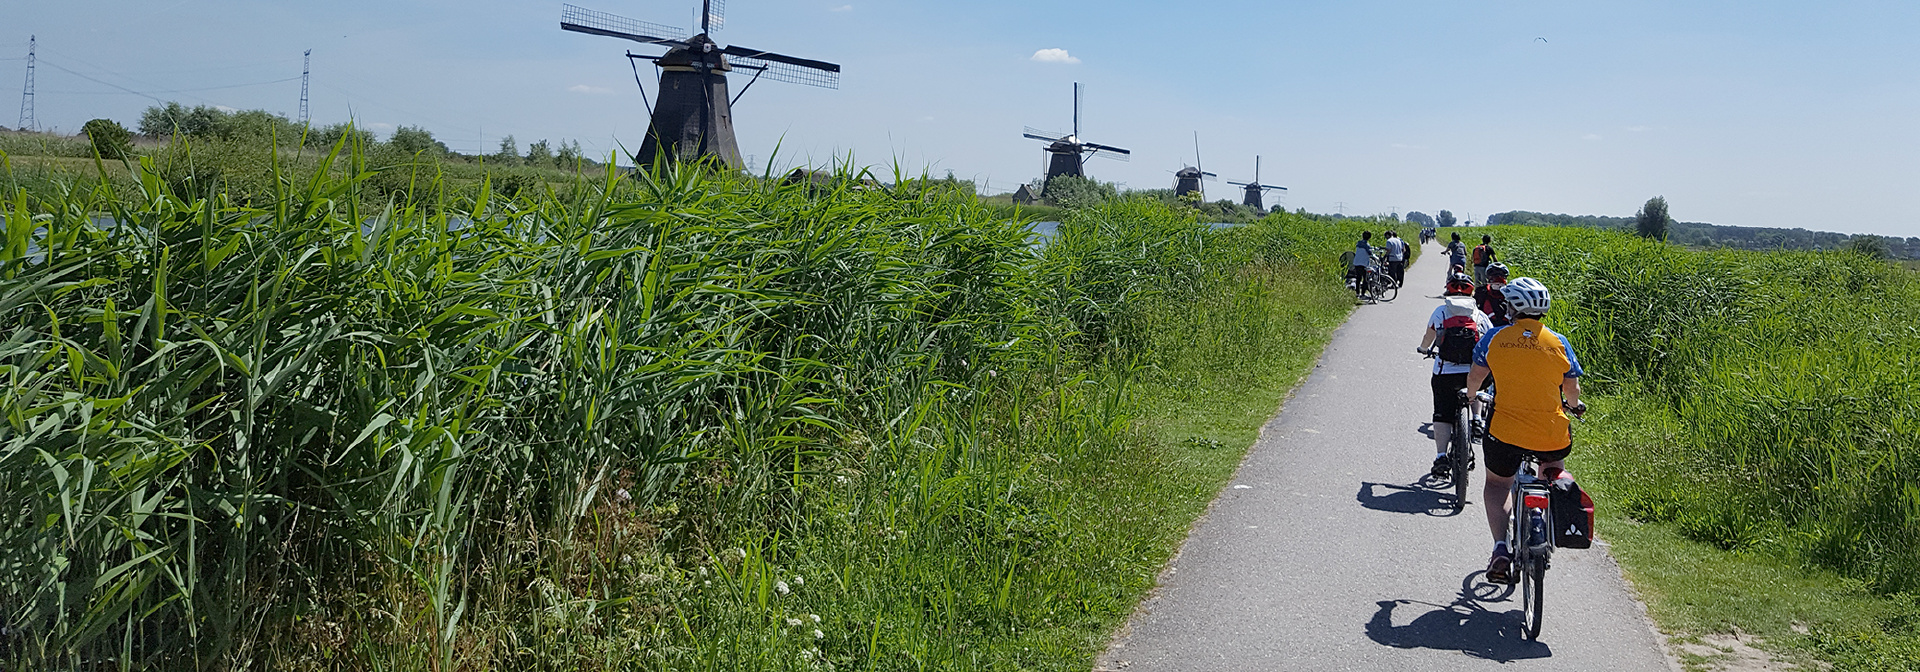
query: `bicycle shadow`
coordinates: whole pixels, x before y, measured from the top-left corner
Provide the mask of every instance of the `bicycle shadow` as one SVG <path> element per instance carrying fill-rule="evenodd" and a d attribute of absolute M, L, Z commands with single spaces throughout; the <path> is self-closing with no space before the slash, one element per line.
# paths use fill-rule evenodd
<path fill-rule="evenodd" d="M 1366 635 L 1376 643 L 1397 648 L 1419 648 L 1460 651 L 1470 656 L 1502 663 L 1551 657 L 1550 645 L 1522 638 L 1522 622 L 1516 611 L 1494 612 L 1483 606 L 1482 602 L 1504 602 L 1514 595 L 1514 587 L 1476 582 L 1475 577 L 1483 575 L 1484 571 L 1476 571 L 1464 577 L 1458 598 L 1446 606 L 1409 600 L 1383 600 L 1376 603 L 1379 608 L 1365 626 Z M 1401 626 L 1393 625 L 1394 610 L 1400 605 L 1424 604 L 1435 608 Z"/>
<path fill-rule="evenodd" d="M 1461 512 L 1453 507 L 1453 497 L 1450 489 L 1443 490 L 1437 485 L 1447 482 L 1429 475 L 1410 485 L 1362 482 L 1356 496 L 1356 501 L 1365 508 L 1372 510 L 1408 514 L 1423 514 L 1435 517 L 1451 517 Z M 1383 494 L 1376 494 L 1377 489 L 1388 491 Z"/>
<path fill-rule="evenodd" d="M 1431 440 L 1434 436 L 1433 422 L 1426 422 L 1421 424 L 1420 428 L 1417 431 Z"/>

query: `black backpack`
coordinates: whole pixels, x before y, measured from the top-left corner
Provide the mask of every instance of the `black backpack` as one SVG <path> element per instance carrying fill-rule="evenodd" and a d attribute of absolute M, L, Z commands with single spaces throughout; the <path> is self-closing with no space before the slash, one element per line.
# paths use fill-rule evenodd
<path fill-rule="evenodd" d="M 1479 327 L 1473 316 L 1475 308 L 1470 304 L 1463 307 L 1450 300 L 1446 303 L 1448 313 L 1443 322 L 1437 347 L 1439 358 L 1446 362 L 1456 364 L 1471 364 L 1473 360 L 1473 352 L 1480 338 Z M 1459 314 L 1464 307 L 1464 315 Z"/>

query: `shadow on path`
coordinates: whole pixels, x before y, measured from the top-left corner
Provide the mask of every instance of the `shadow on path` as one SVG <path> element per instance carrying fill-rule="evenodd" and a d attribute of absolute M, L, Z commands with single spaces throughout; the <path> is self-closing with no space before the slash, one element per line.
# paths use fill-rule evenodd
<path fill-rule="evenodd" d="M 1423 514 L 1435 517 L 1452 517 L 1460 512 L 1453 507 L 1451 490 L 1443 491 L 1434 488 L 1431 484 L 1445 481 L 1424 475 L 1421 480 L 1411 485 L 1402 485 L 1362 482 L 1355 498 L 1365 509 L 1408 514 Z"/>
<path fill-rule="evenodd" d="M 1516 613 L 1489 611 L 1483 602 L 1505 602 L 1513 593 L 1513 586 L 1497 586 L 1476 581 L 1484 572 L 1477 571 L 1464 578 L 1458 598 L 1448 606 L 1407 600 L 1384 600 L 1377 602 L 1378 609 L 1365 626 L 1366 635 L 1376 643 L 1397 648 L 1419 648 L 1460 651 L 1472 657 L 1501 662 L 1552 657 L 1551 649 L 1546 643 L 1524 640 L 1521 635 L 1521 621 Z M 1402 627 L 1393 625 L 1394 611 L 1403 605 L 1433 607 Z"/>

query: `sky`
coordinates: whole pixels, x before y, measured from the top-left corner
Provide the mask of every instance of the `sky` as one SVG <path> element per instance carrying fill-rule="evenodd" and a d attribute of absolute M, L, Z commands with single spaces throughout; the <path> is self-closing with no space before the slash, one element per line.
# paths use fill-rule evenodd
<path fill-rule="evenodd" d="M 1676 220 L 1920 237 L 1920 215 L 1906 200 L 1920 185 L 1920 2 L 1898 1 L 1491 1 L 1402 0 L 1158 2 L 803 0 L 731 0 L 716 41 L 842 64 L 839 90 L 760 81 L 733 109 L 741 150 L 758 169 L 852 159 L 861 165 L 970 178 L 1003 192 L 1042 174 L 1042 143 L 1020 137 L 1023 127 L 1070 130 L 1073 82 L 1086 84 L 1081 137 L 1132 150 L 1131 162 L 1089 161 L 1089 176 L 1135 189 L 1171 187 L 1173 171 L 1195 162 L 1195 133 L 1203 166 L 1226 180 L 1247 180 L 1259 155 L 1262 182 L 1286 186 L 1285 207 L 1360 215 L 1450 210 L 1464 220 L 1510 210 L 1630 216 L 1651 196 L 1665 196 Z M 348 120 L 384 134 L 399 125 L 423 126 L 459 152 L 494 151 L 502 137 L 578 141 L 595 156 L 638 147 L 646 126 L 646 102 L 623 53 L 659 53 L 639 44 L 559 30 L 559 1 L 449 0 L 6 0 L 0 24 L 0 92 L 24 83 L 28 35 L 38 36 L 36 109 L 39 125 L 71 133 L 96 116 L 132 124 L 157 99 L 296 114 L 302 51 L 312 49 L 311 116 L 317 124 Z M 691 25 L 694 0 L 574 0 L 585 7 L 657 23 Z M 1210 198 L 1239 198 L 1224 181 L 1209 184 Z M 646 94 L 655 93 L 652 69 L 642 68 Z M 14 125 L 10 104 L 0 107 L 0 124 Z"/>

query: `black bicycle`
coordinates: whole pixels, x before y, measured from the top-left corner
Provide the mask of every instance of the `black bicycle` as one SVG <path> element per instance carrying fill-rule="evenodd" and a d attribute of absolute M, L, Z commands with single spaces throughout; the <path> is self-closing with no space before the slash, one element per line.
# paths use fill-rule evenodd
<path fill-rule="evenodd" d="M 1542 476 L 1537 454 L 1525 452 L 1507 498 L 1511 514 L 1508 532 L 1508 547 L 1513 554 L 1512 581 L 1520 584 L 1522 599 L 1522 634 L 1525 639 L 1537 641 L 1541 628 L 1544 606 L 1544 577 L 1555 547 L 1550 488 L 1550 481 Z M 1581 418 L 1586 410 L 1584 403 L 1567 408 L 1575 419 Z M 1482 391 L 1478 397 L 1490 407 L 1492 395 Z"/>
<path fill-rule="evenodd" d="M 1459 390 L 1459 406 L 1454 419 L 1454 430 L 1449 441 L 1449 479 L 1454 491 L 1453 508 L 1457 511 L 1463 510 L 1467 504 L 1472 471 L 1476 469 L 1474 443 L 1481 441 L 1481 433 L 1473 411 L 1468 390 L 1463 388 Z M 1437 358 L 1437 348 L 1417 351 L 1430 359 Z"/>

